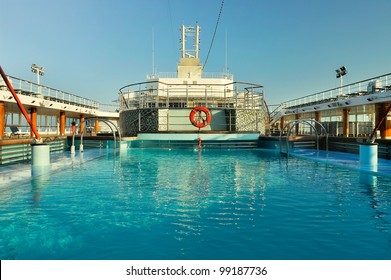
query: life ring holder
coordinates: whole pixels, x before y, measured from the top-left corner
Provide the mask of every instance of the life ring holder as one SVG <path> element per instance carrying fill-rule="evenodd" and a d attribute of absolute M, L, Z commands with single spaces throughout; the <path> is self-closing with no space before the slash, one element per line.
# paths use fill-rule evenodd
<path fill-rule="evenodd" d="M 203 106 L 195 106 L 190 113 L 189 117 L 191 124 L 200 129 L 201 128 L 205 127 L 210 124 L 212 118 L 211 115 L 210 111 L 205 107 Z M 202 113 L 206 115 L 202 117 Z"/>

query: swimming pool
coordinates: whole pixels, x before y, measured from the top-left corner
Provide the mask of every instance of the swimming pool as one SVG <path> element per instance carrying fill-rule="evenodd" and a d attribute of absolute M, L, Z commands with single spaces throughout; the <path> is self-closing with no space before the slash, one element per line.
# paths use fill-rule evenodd
<path fill-rule="evenodd" d="M 72 160 L 68 154 L 55 162 L 67 163 L 64 168 L 56 168 L 54 172 L 28 180 L 24 178 L 12 184 L 0 185 L 0 259 L 215 259 L 391 259 L 391 177 L 377 176 L 297 157 L 284 158 L 274 151 L 260 150 L 206 150 L 199 152 L 191 150 L 139 149 L 132 148 L 117 154 L 86 150 L 81 159 L 79 154 Z"/>

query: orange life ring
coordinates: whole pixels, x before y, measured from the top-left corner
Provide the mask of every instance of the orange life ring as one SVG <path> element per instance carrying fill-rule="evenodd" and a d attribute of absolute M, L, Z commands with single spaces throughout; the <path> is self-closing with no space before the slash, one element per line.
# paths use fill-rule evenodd
<path fill-rule="evenodd" d="M 195 127 L 200 128 L 206 127 L 211 121 L 211 114 L 209 110 L 206 107 L 202 106 L 195 106 L 197 107 L 193 108 L 191 112 L 189 117 L 191 122 Z"/>

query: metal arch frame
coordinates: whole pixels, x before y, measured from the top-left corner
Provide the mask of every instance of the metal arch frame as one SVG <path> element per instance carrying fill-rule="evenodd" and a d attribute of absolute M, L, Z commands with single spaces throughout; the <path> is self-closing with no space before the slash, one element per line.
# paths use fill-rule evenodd
<path fill-rule="evenodd" d="M 224 87 L 232 85 L 240 85 L 244 86 L 243 88 L 243 92 L 256 94 L 262 97 L 264 101 L 264 91 L 263 93 L 264 86 L 260 84 L 256 84 L 247 82 L 237 81 L 233 81 L 225 84 L 206 83 L 204 84 L 197 84 L 197 86 L 202 87 L 209 86 Z M 145 90 L 141 90 L 141 86 L 155 83 L 167 86 L 166 87 L 167 95 L 168 97 L 168 90 L 169 86 L 182 86 L 185 84 L 174 83 L 176 84 L 170 84 L 157 80 L 153 80 L 151 81 L 147 81 L 136 83 L 126 85 L 120 88 L 118 93 L 120 101 L 121 99 L 127 109 L 129 109 L 128 102 L 125 98 L 125 94 L 128 93 L 122 90 L 129 89 L 138 85 L 139 89 L 133 92 L 140 92 Z M 234 87 L 233 93 L 237 96 L 238 92 Z M 254 89 L 260 89 L 263 90 L 259 92 L 255 92 Z M 190 87 L 192 85 L 186 85 L 186 88 Z M 143 107 L 137 106 L 137 110 Z M 168 98 L 166 102 L 169 102 L 169 98 Z M 122 108 L 122 105 L 119 106 Z M 163 108 L 169 108 L 168 107 Z"/>
<path fill-rule="evenodd" d="M 119 141 L 121 141 L 121 135 L 120 131 L 116 125 L 112 122 L 108 120 L 101 118 L 93 117 L 91 118 L 87 118 L 79 124 L 78 125 L 80 128 L 80 125 L 85 123 L 87 121 L 92 120 L 96 120 L 101 121 L 107 124 L 111 130 L 113 134 L 114 140 L 114 151 L 116 148 L 116 137 L 115 132 L 113 129 L 113 127 L 115 127 L 119 135 Z M 86 128 L 85 125 L 81 134 L 81 141 L 80 145 L 84 144 L 83 143 L 83 138 Z M 74 146 L 74 141 L 76 133 L 73 133 L 72 140 L 72 146 Z M 112 126 L 108 125 L 111 124 Z"/>
<path fill-rule="evenodd" d="M 326 137 L 326 151 L 328 151 L 328 134 L 326 129 L 323 125 L 323 124 L 318 121 L 311 119 L 298 119 L 290 122 L 286 124 L 280 132 L 279 140 L 280 152 L 281 154 L 282 152 L 282 134 L 285 129 L 289 126 L 290 126 L 287 132 L 286 141 L 286 152 L 288 156 L 289 154 L 289 139 L 290 133 L 293 128 L 294 127 L 300 123 L 305 123 L 312 127 L 314 130 L 316 134 L 317 144 L 317 150 L 319 150 L 319 137 L 322 133 L 318 133 L 318 129 L 312 123 L 318 124 L 321 128 L 321 132 L 325 132 L 324 133 Z"/>

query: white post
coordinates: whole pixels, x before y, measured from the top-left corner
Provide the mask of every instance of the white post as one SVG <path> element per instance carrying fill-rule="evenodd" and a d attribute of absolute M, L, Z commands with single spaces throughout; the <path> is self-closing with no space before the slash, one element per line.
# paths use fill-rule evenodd
<path fill-rule="evenodd" d="M 32 175 L 40 175 L 50 168 L 50 145 L 48 144 L 32 144 L 31 147 L 31 159 Z"/>
<path fill-rule="evenodd" d="M 37 78 L 37 84 L 39 87 L 40 83 L 40 75 L 39 71 L 36 72 Z"/>
<path fill-rule="evenodd" d="M 185 27 L 186 26 L 182 25 L 181 30 L 181 44 L 182 58 L 185 58 L 186 56 L 186 40 L 185 31 Z"/>
<path fill-rule="evenodd" d="M 342 76 L 343 77 L 341 74 L 340 79 L 340 83 L 339 96 L 343 95 L 342 94 L 342 89 L 343 82 L 342 78 L 343 80 Z"/>
<path fill-rule="evenodd" d="M 364 143 L 360 144 L 360 168 L 364 170 L 377 172 L 378 162 L 378 144 L 376 143 Z"/>
<path fill-rule="evenodd" d="M 197 23 L 196 27 L 195 42 L 195 58 L 199 58 L 199 27 Z"/>

